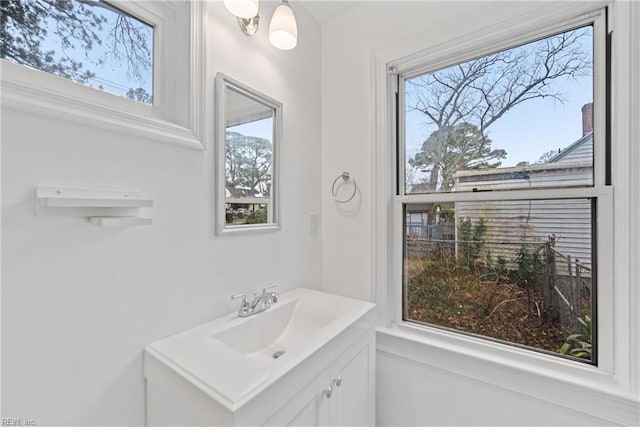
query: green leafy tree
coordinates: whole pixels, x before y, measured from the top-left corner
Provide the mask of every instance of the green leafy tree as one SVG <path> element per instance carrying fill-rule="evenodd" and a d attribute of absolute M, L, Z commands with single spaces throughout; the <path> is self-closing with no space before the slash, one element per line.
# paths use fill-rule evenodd
<path fill-rule="evenodd" d="M 487 168 L 494 168 L 501 165 L 500 159 L 506 158 L 506 151 L 502 149 L 491 149 L 491 141 L 480 133 L 477 126 L 466 123 L 461 123 L 454 126 L 445 126 L 433 132 L 423 144 L 421 150 L 409 161 L 409 165 L 428 173 L 427 191 L 448 191 L 454 186 L 454 174 L 460 170 Z"/>
<path fill-rule="evenodd" d="M 271 142 L 263 138 L 247 136 L 237 132 L 227 131 L 226 136 L 227 148 L 225 153 L 226 171 L 226 187 L 234 197 L 259 194 L 263 196 L 269 196 L 271 189 L 273 151 Z"/>

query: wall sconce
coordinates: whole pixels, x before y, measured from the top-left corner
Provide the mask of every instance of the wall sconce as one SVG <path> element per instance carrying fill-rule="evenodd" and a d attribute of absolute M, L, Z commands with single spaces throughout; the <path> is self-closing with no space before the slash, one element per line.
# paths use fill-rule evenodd
<path fill-rule="evenodd" d="M 272 17 L 269 28 L 269 41 L 275 47 L 282 50 L 292 50 L 297 44 L 297 25 L 294 13 L 289 4 L 288 0 L 283 0 L 281 5 L 277 7 Z M 259 14 L 259 0 L 223 0 L 227 10 L 236 16 L 240 27 L 244 34 L 250 36 L 256 34 L 259 26 L 260 17 Z"/>

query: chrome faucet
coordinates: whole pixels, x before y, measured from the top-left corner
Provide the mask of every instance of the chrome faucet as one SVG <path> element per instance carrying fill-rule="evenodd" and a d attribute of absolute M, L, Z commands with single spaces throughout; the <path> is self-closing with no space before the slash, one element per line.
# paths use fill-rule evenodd
<path fill-rule="evenodd" d="M 262 293 L 259 295 L 254 294 L 254 298 L 252 302 L 248 301 L 245 294 L 238 294 L 231 297 L 232 300 L 242 298 L 241 304 L 238 311 L 238 317 L 247 317 L 261 312 L 271 307 L 271 305 L 278 302 L 279 298 L 278 293 L 271 291 L 267 292 L 267 290 L 275 287 L 275 284 L 271 284 L 262 288 Z"/>

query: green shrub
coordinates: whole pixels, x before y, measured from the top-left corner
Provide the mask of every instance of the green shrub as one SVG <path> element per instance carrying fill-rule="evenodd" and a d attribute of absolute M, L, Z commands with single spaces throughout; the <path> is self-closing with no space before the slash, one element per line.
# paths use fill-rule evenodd
<path fill-rule="evenodd" d="M 462 260 L 469 266 L 473 265 L 475 260 L 481 257 L 481 252 L 487 230 L 486 220 L 483 218 L 479 218 L 478 222 L 474 225 L 472 223 L 470 218 L 460 218 L 458 225 L 458 240 L 461 242 L 459 248 L 460 246 Z"/>
<path fill-rule="evenodd" d="M 466 268 L 457 266 L 453 258 L 441 257 L 436 257 L 415 262 L 414 266 L 408 274 L 407 283 L 407 290 L 408 302 L 418 304 L 426 307 L 434 313 L 443 314 L 451 314 L 458 311 L 457 303 L 451 299 L 451 295 L 455 293 L 459 286 L 459 279 Z"/>
<path fill-rule="evenodd" d="M 539 281 L 541 266 L 541 262 L 538 252 L 530 250 L 530 245 L 522 244 L 517 252 L 516 259 L 517 270 L 514 273 L 514 278 L 517 285 L 522 288 L 529 289 L 535 288 Z"/>
<path fill-rule="evenodd" d="M 555 352 L 591 361 L 592 359 L 592 322 L 590 316 L 585 316 L 581 332 L 582 333 L 569 335 L 561 347 Z"/>
<path fill-rule="evenodd" d="M 266 209 L 260 209 L 258 210 L 252 211 L 248 216 L 246 222 L 246 224 L 263 224 L 267 222 L 267 214 Z"/>
<path fill-rule="evenodd" d="M 448 223 L 453 223 L 455 220 L 455 210 L 450 208 L 445 208 L 440 211 L 439 218 L 441 222 Z"/>

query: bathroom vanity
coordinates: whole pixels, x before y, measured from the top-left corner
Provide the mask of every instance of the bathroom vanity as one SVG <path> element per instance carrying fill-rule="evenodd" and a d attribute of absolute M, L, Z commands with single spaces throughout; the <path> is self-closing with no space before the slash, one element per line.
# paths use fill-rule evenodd
<path fill-rule="evenodd" d="M 145 349 L 144 368 L 147 387 L 147 424 L 151 426 L 161 425 L 254 426 L 262 425 L 281 426 L 334 426 L 375 425 L 374 399 L 375 317 L 374 304 L 330 294 L 300 288 L 281 295 L 279 301 L 263 312 L 249 317 L 239 317 L 237 312 L 151 344 Z"/>

